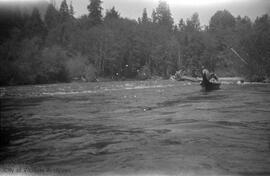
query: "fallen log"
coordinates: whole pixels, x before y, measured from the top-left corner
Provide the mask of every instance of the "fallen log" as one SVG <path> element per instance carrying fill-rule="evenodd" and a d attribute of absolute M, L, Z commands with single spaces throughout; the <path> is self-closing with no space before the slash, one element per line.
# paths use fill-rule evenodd
<path fill-rule="evenodd" d="M 180 77 L 178 81 L 185 81 L 198 82 L 202 81 L 202 78 L 196 78 L 188 76 L 184 76 L 184 75 Z"/>

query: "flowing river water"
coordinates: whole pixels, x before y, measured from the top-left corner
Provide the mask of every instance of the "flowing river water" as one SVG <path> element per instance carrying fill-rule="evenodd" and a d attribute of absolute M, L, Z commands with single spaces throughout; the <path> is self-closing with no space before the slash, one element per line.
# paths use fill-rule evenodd
<path fill-rule="evenodd" d="M 165 81 L 136 81 L 93 83 L 80 83 L 6 87 L 0 88 L 1 112 L 1 126 L 0 173 L 18 175 L 24 174 L 41 175 L 189 175 L 270 175 L 270 84 L 223 84 L 220 90 L 208 92 L 202 91 L 198 83 Z"/>

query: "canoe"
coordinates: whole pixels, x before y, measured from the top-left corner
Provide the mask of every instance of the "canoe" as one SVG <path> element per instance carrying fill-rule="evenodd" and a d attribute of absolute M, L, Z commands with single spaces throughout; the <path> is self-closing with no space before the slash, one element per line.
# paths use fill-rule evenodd
<path fill-rule="evenodd" d="M 220 89 L 221 82 L 217 81 L 218 80 L 213 81 L 209 81 L 206 77 L 207 76 L 203 75 L 203 79 L 200 84 L 205 90 L 215 90 Z"/>
<path fill-rule="evenodd" d="M 215 90 L 220 89 L 220 87 L 221 83 L 219 82 L 214 83 L 207 81 L 209 82 L 203 82 L 202 80 L 201 85 L 205 90 Z"/>

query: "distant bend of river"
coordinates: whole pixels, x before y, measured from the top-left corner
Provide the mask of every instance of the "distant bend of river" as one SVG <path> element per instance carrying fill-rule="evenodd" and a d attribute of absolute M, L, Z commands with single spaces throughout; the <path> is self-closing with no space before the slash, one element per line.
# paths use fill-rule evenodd
<path fill-rule="evenodd" d="M 198 83 L 163 81 L 140 81 L 88 83 L 55 84 L 47 85 L 0 87 L 1 125 L 0 174 L 10 173 L 17 174 L 28 172 L 34 175 L 142 175 L 238 175 L 270 175 L 270 84 L 223 84 L 220 90 L 208 92 L 202 91 Z"/>

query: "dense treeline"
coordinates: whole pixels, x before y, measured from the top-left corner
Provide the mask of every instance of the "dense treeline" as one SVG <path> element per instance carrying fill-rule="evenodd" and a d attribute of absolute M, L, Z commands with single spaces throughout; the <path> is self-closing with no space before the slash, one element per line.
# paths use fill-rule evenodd
<path fill-rule="evenodd" d="M 58 10 L 53 4 L 49 4 L 46 14 L 42 17 L 37 9 L 33 10 L 31 14 L 21 14 L 19 10 L 13 13 L 1 11 L 0 18 L 1 27 L 0 36 L 0 85 L 6 85 L 63 82 L 68 82 L 75 78 L 93 81 L 98 77 L 106 77 L 114 79 L 136 78 L 145 79 L 154 76 L 168 77 L 180 69 L 185 69 L 187 73 L 194 76 L 198 75 L 201 67 L 203 65 L 222 76 L 230 76 L 243 75 L 254 81 L 261 81 L 270 77 L 270 19 L 267 14 L 259 17 L 253 22 L 247 17 L 234 16 L 226 10 L 217 11 L 211 18 L 208 26 L 200 26 L 199 13 L 195 13 L 186 20 L 182 19 L 176 24 L 173 19 L 168 4 L 164 1 L 160 1 L 157 7 L 153 10 L 150 16 L 145 8 L 142 12 L 142 16 L 136 21 L 121 17 L 119 12 L 114 7 L 106 11 L 104 16 L 102 15 L 103 9 L 101 0 L 90 0 L 88 7 L 89 14 L 75 19 L 72 4 L 67 4 L 66 0 L 63 0 Z"/>

